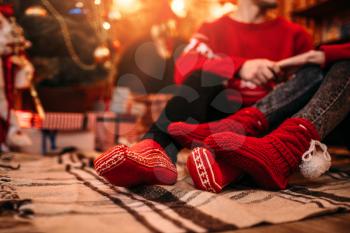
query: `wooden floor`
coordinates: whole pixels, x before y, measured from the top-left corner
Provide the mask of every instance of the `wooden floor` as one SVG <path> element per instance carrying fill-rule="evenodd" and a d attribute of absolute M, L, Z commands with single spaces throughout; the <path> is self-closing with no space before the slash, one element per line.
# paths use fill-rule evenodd
<path fill-rule="evenodd" d="M 344 214 L 336 214 L 329 216 L 319 217 L 302 221 L 290 223 L 281 224 L 277 225 L 266 225 L 254 227 L 252 228 L 233 231 L 235 233 L 300 233 L 350 233 L 350 213 L 346 213 Z M 16 221 L 12 218 L 1 217 L 0 220 L 0 233 L 4 232 L 9 233 L 16 233 L 21 232 L 34 233 L 38 232 L 32 225 L 31 227 L 30 221 L 26 221 L 20 222 Z"/>
<path fill-rule="evenodd" d="M 236 233 L 272 233 L 270 232 L 279 233 L 350 233 L 350 213 L 342 214 L 337 214 L 314 218 L 297 222 L 288 223 L 276 225 L 267 225 L 259 226 L 251 228 L 234 231 Z"/>

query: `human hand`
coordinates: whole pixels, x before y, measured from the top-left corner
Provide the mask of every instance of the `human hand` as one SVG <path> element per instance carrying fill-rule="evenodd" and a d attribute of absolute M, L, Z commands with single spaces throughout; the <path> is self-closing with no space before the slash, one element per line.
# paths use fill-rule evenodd
<path fill-rule="evenodd" d="M 276 78 L 277 76 L 281 71 L 280 67 L 275 62 L 265 59 L 252 59 L 254 60 L 249 60 L 244 63 L 240 70 L 239 74 L 242 80 L 257 85 L 262 85 Z"/>

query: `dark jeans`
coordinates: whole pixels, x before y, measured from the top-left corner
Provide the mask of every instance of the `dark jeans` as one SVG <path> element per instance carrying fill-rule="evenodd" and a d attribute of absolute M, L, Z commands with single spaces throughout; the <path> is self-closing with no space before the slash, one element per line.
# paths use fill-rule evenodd
<path fill-rule="evenodd" d="M 350 59 L 345 61 L 341 61 L 333 65 L 327 74 L 321 86 L 308 104 L 302 108 L 299 112 L 294 115 L 294 117 L 300 117 L 308 119 L 315 125 L 322 139 L 323 139 L 339 124 L 349 115 L 350 111 Z"/>
<path fill-rule="evenodd" d="M 315 125 L 322 139 L 334 129 L 350 112 L 350 61 L 343 61 L 336 64 L 325 74 L 319 66 L 313 65 L 308 65 L 300 69 L 291 80 L 278 86 L 275 90 L 254 105 L 264 113 L 271 128 L 277 127 L 281 123 L 287 118 L 292 117 L 300 117 L 308 119 Z M 197 123 L 208 122 L 220 119 L 232 114 L 240 108 L 240 103 L 235 104 L 229 101 L 225 92 L 230 91 L 225 88 L 223 83 L 223 79 L 212 74 L 196 72 L 192 75 L 180 89 L 178 93 L 169 102 L 158 120 L 150 129 L 143 138 L 151 138 L 157 141 L 163 147 L 174 162 L 176 161 L 177 153 L 181 146 L 174 142 L 167 133 L 167 127 L 171 122 L 184 121 L 192 123 Z"/>

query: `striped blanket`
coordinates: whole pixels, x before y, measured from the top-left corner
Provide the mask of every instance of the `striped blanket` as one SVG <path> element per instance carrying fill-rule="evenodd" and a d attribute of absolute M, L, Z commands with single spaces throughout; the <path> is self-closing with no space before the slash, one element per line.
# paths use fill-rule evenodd
<path fill-rule="evenodd" d="M 194 189 L 189 178 L 183 170 L 185 158 L 185 153 L 180 161 L 178 168 L 180 173 L 179 182 L 174 186 L 152 186 L 129 189 L 114 187 L 98 176 L 91 167 L 92 163 L 91 155 L 75 152 L 69 152 L 57 157 L 46 157 L 20 154 L 12 155 L 2 155 L 0 165 L 0 230 L 7 232 L 157 232 L 193 232 L 224 231 L 251 227 L 263 223 L 276 224 L 288 222 L 350 209 L 350 173 L 345 166 L 336 167 L 319 179 L 311 182 L 295 177 L 289 189 L 277 192 L 264 191 L 250 186 L 249 180 L 238 185 L 233 185 L 220 194 L 214 194 L 200 191 Z"/>

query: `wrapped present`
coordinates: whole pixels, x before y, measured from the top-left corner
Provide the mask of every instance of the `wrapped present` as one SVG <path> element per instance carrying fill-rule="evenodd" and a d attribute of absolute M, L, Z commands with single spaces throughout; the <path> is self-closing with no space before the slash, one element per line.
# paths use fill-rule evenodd
<path fill-rule="evenodd" d="M 139 138 L 139 134 L 135 134 L 136 130 L 136 116 L 128 114 L 119 114 L 111 112 L 92 112 L 84 114 L 80 113 L 45 113 L 45 119 L 40 119 L 39 115 L 28 112 L 18 111 L 16 113 L 20 125 L 29 135 L 33 140 L 33 148 L 29 147 L 21 148 L 24 152 L 45 154 L 57 151 L 65 147 L 71 146 L 86 151 L 98 149 L 99 150 L 105 150 L 118 143 L 120 139 L 132 142 Z"/>

